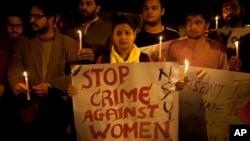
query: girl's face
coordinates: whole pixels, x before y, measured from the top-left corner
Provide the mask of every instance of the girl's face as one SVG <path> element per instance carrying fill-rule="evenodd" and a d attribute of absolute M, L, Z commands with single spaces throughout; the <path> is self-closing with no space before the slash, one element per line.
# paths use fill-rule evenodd
<path fill-rule="evenodd" d="M 136 32 L 127 24 L 126 23 L 122 24 L 118 24 L 115 28 L 113 33 L 113 37 L 114 43 L 118 51 L 126 50 L 130 50 L 133 46 L 134 41 L 136 36 Z"/>

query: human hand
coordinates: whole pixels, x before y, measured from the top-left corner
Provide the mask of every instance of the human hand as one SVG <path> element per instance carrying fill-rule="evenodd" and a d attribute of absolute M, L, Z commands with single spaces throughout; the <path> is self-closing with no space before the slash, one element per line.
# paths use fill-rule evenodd
<path fill-rule="evenodd" d="M 84 49 L 80 49 L 78 53 L 79 60 L 85 60 L 94 61 L 95 59 L 95 57 L 93 49 L 87 48 L 82 48 Z"/>
<path fill-rule="evenodd" d="M 46 82 L 44 83 L 40 83 L 39 85 L 33 86 L 32 87 L 33 90 L 38 96 L 43 97 L 47 95 L 48 93 L 48 88 L 51 88 L 52 86 L 50 83 Z"/>
<path fill-rule="evenodd" d="M 187 82 L 188 83 L 190 81 L 188 77 L 186 77 L 179 79 L 179 80 L 176 84 L 176 90 L 183 90 Z"/>
<path fill-rule="evenodd" d="M 231 71 L 240 71 L 241 69 L 240 70 L 241 66 L 241 60 L 238 60 L 240 59 L 236 56 L 231 56 L 228 62 L 229 63 L 229 67 Z"/>
<path fill-rule="evenodd" d="M 18 83 L 14 88 L 14 90 L 13 91 L 16 96 L 22 94 L 27 94 L 28 90 L 28 89 L 25 83 Z"/>
<path fill-rule="evenodd" d="M 165 57 L 161 55 L 161 58 L 160 58 L 158 53 L 154 52 L 156 53 L 151 53 L 150 56 L 154 63 L 155 62 L 165 62 L 166 60 L 166 58 Z"/>
<path fill-rule="evenodd" d="M 74 86 L 70 84 L 71 85 L 68 85 L 67 89 L 67 93 L 69 97 L 73 97 L 71 96 L 75 95 L 75 90 Z"/>

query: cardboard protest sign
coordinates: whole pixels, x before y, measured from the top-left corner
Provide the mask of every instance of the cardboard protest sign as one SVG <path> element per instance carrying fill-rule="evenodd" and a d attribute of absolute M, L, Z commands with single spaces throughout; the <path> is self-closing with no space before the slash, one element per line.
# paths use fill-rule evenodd
<path fill-rule="evenodd" d="M 179 136 L 180 140 L 188 141 L 191 140 L 207 140 L 220 141 L 229 140 L 229 126 L 233 124 L 248 124 L 244 121 L 245 117 L 239 115 L 239 113 L 244 116 L 244 112 L 249 112 L 242 110 L 250 99 L 250 74 L 246 73 L 233 72 L 221 70 L 212 69 L 195 67 L 190 67 L 187 74 L 191 81 L 187 83 L 183 91 L 180 91 L 180 110 L 179 108 L 180 125 Z M 204 77 L 199 77 L 198 73 L 199 71 L 203 70 Z M 183 65 L 178 68 L 183 69 Z"/>
<path fill-rule="evenodd" d="M 178 65 L 175 63 L 136 63 L 132 64 L 110 64 L 88 65 L 83 65 L 77 68 L 79 69 L 72 75 L 72 83 L 76 90 L 75 94 L 73 97 L 73 106 L 77 139 L 78 141 L 107 140 L 105 141 L 120 140 L 128 141 L 135 140 L 140 141 L 165 140 L 178 141 L 178 103 L 178 92 L 175 91 L 175 83 L 178 79 L 179 73 Z"/>

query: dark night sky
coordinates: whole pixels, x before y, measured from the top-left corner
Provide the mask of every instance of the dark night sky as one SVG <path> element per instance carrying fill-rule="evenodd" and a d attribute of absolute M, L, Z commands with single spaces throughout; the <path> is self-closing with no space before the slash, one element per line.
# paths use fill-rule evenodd
<path fill-rule="evenodd" d="M 223 0 L 165 0 L 165 2 L 166 12 L 164 18 L 167 21 L 180 22 L 181 17 L 185 11 L 186 5 L 188 3 L 193 3 L 196 1 L 202 2 L 207 4 L 212 7 L 211 8 L 214 14 L 220 14 L 221 12 L 221 4 Z M 141 1 L 143 0 L 102 0 L 103 2 L 102 10 L 109 11 L 123 12 L 136 13 L 140 13 L 141 11 Z M 8 10 L 15 9 L 21 9 L 21 12 L 26 13 L 23 11 L 28 10 L 28 5 L 32 0 L 1 0 L 0 3 L 1 8 L 0 6 L 1 17 L 7 11 L 3 9 L 9 8 L 8 9 Z M 65 8 L 63 9 L 72 9 L 75 4 L 77 4 L 77 0 L 50 0 L 55 2 L 64 6 Z"/>

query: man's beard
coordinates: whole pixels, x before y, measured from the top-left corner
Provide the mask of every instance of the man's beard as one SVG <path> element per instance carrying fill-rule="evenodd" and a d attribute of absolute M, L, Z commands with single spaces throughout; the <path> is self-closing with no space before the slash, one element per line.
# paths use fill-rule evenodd
<path fill-rule="evenodd" d="M 227 19 L 226 17 L 226 22 L 231 26 L 237 25 L 240 21 L 240 18 L 233 16 L 231 16 L 231 19 Z M 229 16 L 228 15 L 228 17 L 229 17 Z"/>
<path fill-rule="evenodd" d="M 95 20 L 93 19 L 96 17 L 96 13 L 95 12 L 91 12 L 91 13 L 86 12 L 87 14 L 86 15 L 82 14 L 81 15 L 81 10 L 80 13 L 80 19 L 82 22 L 87 21 Z"/>
<path fill-rule="evenodd" d="M 20 33 L 15 31 L 12 31 L 9 35 L 12 37 L 16 38 L 16 37 L 20 35 Z"/>
<path fill-rule="evenodd" d="M 31 30 L 35 33 L 33 34 L 44 34 L 48 32 L 49 28 L 50 27 L 46 26 L 42 28 L 37 30 Z"/>

